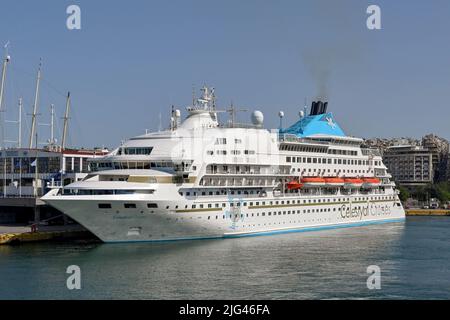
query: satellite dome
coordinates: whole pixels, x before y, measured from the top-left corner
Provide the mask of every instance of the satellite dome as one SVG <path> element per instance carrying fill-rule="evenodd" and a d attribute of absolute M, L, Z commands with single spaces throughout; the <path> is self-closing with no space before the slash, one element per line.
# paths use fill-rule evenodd
<path fill-rule="evenodd" d="M 251 115 L 251 120 L 254 125 L 261 126 L 263 124 L 264 116 L 262 112 L 258 110 L 255 110 Z"/>
<path fill-rule="evenodd" d="M 279 111 L 278 115 L 280 118 L 284 117 L 284 112 L 283 111 Z"/>
<path fill-rule="evenodd" d="M 305 114 L 303 110 L 302 109 L 299 113 L 299 117 L 302 118 L 303 118 Z"/>

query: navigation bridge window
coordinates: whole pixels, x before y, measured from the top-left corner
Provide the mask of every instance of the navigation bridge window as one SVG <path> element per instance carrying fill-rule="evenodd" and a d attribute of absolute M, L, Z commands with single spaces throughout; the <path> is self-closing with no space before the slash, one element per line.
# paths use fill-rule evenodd
<path fill-rule="evenodd" d="M 123 153 L 123 154 L 128 155 L 150 155 L 152 151 L 153 148 L 151 147 L 125 147 L 127 148 L 123 148 L 119 149 L 119 155 Z"/>

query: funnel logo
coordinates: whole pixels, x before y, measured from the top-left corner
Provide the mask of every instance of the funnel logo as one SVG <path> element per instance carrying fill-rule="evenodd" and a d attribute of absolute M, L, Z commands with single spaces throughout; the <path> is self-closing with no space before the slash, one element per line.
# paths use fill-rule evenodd
<path fill-rule="evenodd" d="M 336 127 L 336 124 L 335 123 L 331 117 L 326 117 L 325 119 L 327 122 L 328 126 L 329 126 L 333 129 L 337 128 Z"/>

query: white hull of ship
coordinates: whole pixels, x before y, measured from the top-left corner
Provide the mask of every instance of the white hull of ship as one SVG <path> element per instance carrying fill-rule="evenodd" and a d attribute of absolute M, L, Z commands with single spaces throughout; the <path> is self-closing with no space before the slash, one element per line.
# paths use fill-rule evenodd
<path fill-rule="evenodd" d="M 52 205 L 72 218 L 89 230 L 104 242 L 142 242 L 223 238 L 318 230 L 343 227 L 359 226 L 368 224 L 403 221 L 405 217 L 404 211 L 398 200 L 353 201 L 344 201 L 347 196 L 340 198 L 333 197 L 337 202 L 331 203 L 282 205 L 284 206 L 248 206 L 233 210 L 228 207 L 224 208 L 211 208 L 192 210 L 176 210 L 174 202 L 167 201 L 158 203 L 159 209 L 151 209 L 147 207 L 148 200 L 133 200 L 137 207 L 124 209 L 124 203 L 130 203 L 132 199 L 101 199 L 97 200 L 89 199 L 63 199 L 46 200 Z M 98 204 L 107 202 L 111 204 L 111 209 L 99 209 Z M 179 208 L 185 208 L 180 203 Z"/>

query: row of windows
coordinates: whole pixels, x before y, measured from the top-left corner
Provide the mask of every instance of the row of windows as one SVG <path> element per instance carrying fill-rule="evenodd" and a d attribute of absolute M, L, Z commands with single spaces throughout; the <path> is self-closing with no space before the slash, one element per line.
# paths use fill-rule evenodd
<path fill-rule="evenodd" d="M 107 161 L 109 162 L 92 162 L 90 165 L 92 171 L 96 171 L 100 169 L 139 169 L 162 168 L 173 168 L 177 166 L 173 162 L 169 161 L 147 162 L 149 161 L 129 161 L 113 162 Z M 186 167 L 190 166 L 186 163 Z M 84 161 L 83 162 L 83 168 L 84 166 Z M 193 170 L 195 170 L 194 168 L 193 166 Z"/>
<path fill-rule="evenodd" d="M 310 146 L 294 145 L 287 144 L 283 144 L 280 146 L 280 150 L 285 151 L 305 152 L 314 153 L 327 153 L 327 149 L 326 148 L 314 147 Z"/>
<path fill-rule="evenodd" d="M 339 210 L 337 211 L 341 211 L 341 207 L 338 208 L 312 209 L 294 210 L 267 212 L 267 216 L 288 215 L 294 214 L 309 213 L 329 212 Z M 263 213 L 240 214 L 241 219 L 242 218 L 247 217 L 264 217 L 266 216 L 266 212 L 261 212 Z M 222 215 L 222 218 L 225 219 L 227 215 Z M 211 216 L 208 216 L 207 219 L 210 220 Z M 218 219 L 218 215 L 215 215 L 216 219 Z"/>
<path fill-rule="evenodd" d="M 243 202 L 242 206 L 257 206 L 261 205 L 263 206 L 267 204 L 270 205 L 287 205 L 291 204 L 293 205 L 297 204 L 332 203 L 342 203 L 349 202 L 350 198 L 337 199 L 333 199 L 316 199 L 292 200 L 270 201 Z M 377 196 L 375 197 L 359 197 L 354 199 L 353 201 L 380 200 L 394 200 L 394 196 Z M 225 208 L 227 205 L 227 203 L 210 203 L 206 204 L 199 204 L 197 208 Z M 98 206 L 99 209 L 111 209 L 112 207 L 110 203 L 99 203 Z M 124 208 L 136 208 L 136 203 L 124 203 Z M 327 209 L 304 209 L 303 212 L 316 212 L 313 210 L 317 210 L 317 212 L 321 212 Z M 158 205 L 155 203 L 147 203 L 147 208 L 158 208 Z M 235 206 L 240 207 L 242 202 L 233 203 L 229 203 L 230 207 L 234 207 Z M 196 209 L 198 205 L 194 204 L 191 207 L 192 209 Z M 166 210 L 170 208 L 169 206 L 166 206 Z M 175 210 L 179 208 L 178 206 L 175 206 Z M 185 208 L 186 210 L 188 206 L 186 204 Z"/>
<path fill-rule="evenodd" d="M 243 150 L 243 153 L 246 155 L 254 155 L 256 152 L 253 150 Z M 227 150 L 216 150 L 216 154 L 219 155 L 227 155 Z M 229 152 L 233 155 L 239 155 L 241 154 L 241 150 L 232 150 Z M 215 153 L 211 150 L 208 150 L 207 153 L 207 155 L 212 155 Z"/>
<path fill-rule="evenodd" d="M 367 160 L 344 159 L 319 158 L 303 157 L 295 157 L 287 156 L 286 158 L 286 162 L 291 163 L 302 163 L 325 164 L 331 164 L 356 165 L 369 165 L 369 161 Z M 376 166 L 381 165 L 381 161 L 375 160 L 374 163 Z"/>
<path fill-rule="evenodd" d="M 99 203 L 98 206 L 99 209 L 111 209 L 112 207 L 113 206 L 109 203 Z M 130 208 L 128 209 L 135 208 L 136 208 L 136 204 L 134 203 L 124 203 L 124 208 Z M 155 203 L 148 203 L 147 206 L 149 208 L 158 208 L 157 204 Z"/>
<path fill-rule="evenodd" d="M 366 173 L 373 172 L 373 170 L 361 170 L 348 169 L 350 170 L 342 169 L 344 170 L 338 169 L 333 169 L 333 172 L 336 173 L 340 172 L 345 173 Z M 331 173 L 331 169 L 319 169 L 313 168 L 315 169 L 310 168 L 306 169 L 307 168 L 303 168 L 303 171 L 306 172 L 310 173 L 312 172 L 316 173 L 316 172 L 320 173 L 321 172 L 326 172 Z M 302 171 L 301 168 L 297 168 L 297 172 L 301 172 Z M 292 172 L 295 172 L 295 168 L 292 168 Z"/>
<path fill-rule="evenodd" d="M 0 158 L 0 167 L 3 173 L 35 173 L 36 165 L 38 166 L 38 172 L 53 173 L 57 173 L 61 171 L 61 158 L 57 157 L 38 157 L 37 162 L 35 157 L 14 157 L 9 158 Z M 72 172 L 72 157 L 63 157 L 68 163 L 66 166 L 66 172 Z M 80 158 L 74 156 L 74 163 L 76 172 L 80 172 L 79 167 Z M 83 162 L 86 163 L 86 159 L 83 159 Z"/>
<path fill-rule="evenodd" d="M 211 191 L 207 192 L 205 191 L 199 192 L 197 193 L 196 191 L 192 192 L 186 191 L 188 192 L 178 192 L 181 196 L 185 195 L 187 196 L 191 196 L 191 194 L 194 196 L 200 195 L 204 196 L 208 195 L 212 196 L 213 195 L 226 195 L 230 194 L 232 195 L 236 194 L 241 195 L 241 194 L 248 195 L 258 194 L 257 195 L 261 194 L 261 191 L 253 190 L 245 190 L 243 191 L 239 190 L 235 191 L 233 190 L 229 191 L 225 190 L 220 190 L 222 191 L 214 191 L 216 192 Z"/>
<path fill-rule="evenodd" d="M 103 189 L 105 190 L 99 189 L 68 189 L 64 188 L 62 191 L 63 196 L 64 195 L 126 195 L 139 193 L 152 194 L 154 190 L 137 190 L 127 189 L 129 190 L 121 189 Z"/>
<path fill-rule="evenodd" d="M 121 154 L 130 155 L 150 155 L 152 151 L 153 148 L 151 147 L 124 147 L 126 148 L 121 148 L 118 150 L 118 154 L 121 155 Z"/>
<path fill-rule="evenodd" d="M 290 215 L 312 213 L 317 213 L 336 212 L 336 211 L 340 212 L 347 209 L 340 207 L 337 208 L 335 207 L 333 208 L 310 209 L 296 210 L 274 211 L 275 212 L 270 211 L 266 213 L 267 212 L 257 213 L 253 213 L 239 214 L 240 218 L 258 217 L 273 216 Z M 359 206 L 354 208 L 361 210 L 363 206 Z M 222 219 L 224 219 L 228 216 L 222 214 Z M 215 217 L 216 221 L 219 217 L 219 215 L 216 215 Z M 210 220 L 212 216 L 207 216 L 207 219 Z M 171 218 L 167 218 L 167 220 L 171 220 Z M 175 218 L 176 221 L 179 218 Z M 197 217 L 200 218 L 202 217 Z"/>
<path fill-rule="evenodd" d="M 329 149 L 328 152 L 329 154 L 342 155 L 346 155 L 357 156 L 358 152 L 354 150 L 350 150 L 334 149 Z"/>
<path fill-rule="evenodd" d="M 222 145 L 227 144 L 227 139 L 225 138 L 216 138 L 216 140 L 215 144 L 218 145 Z M 240 144 L 242 143 L 242 139 L 235 138 L 234 141 L 235 144 Z"/>

